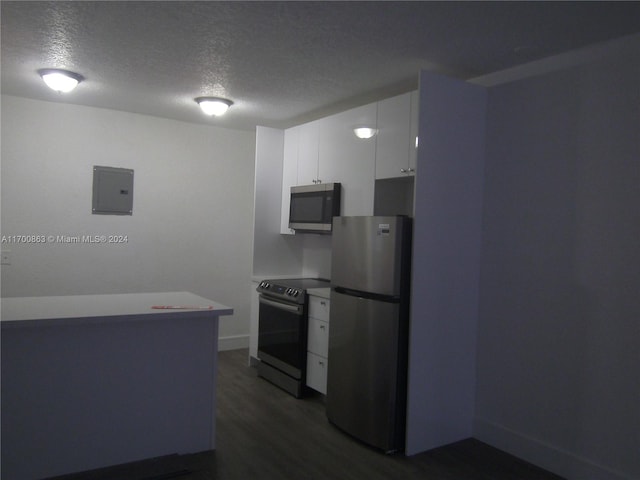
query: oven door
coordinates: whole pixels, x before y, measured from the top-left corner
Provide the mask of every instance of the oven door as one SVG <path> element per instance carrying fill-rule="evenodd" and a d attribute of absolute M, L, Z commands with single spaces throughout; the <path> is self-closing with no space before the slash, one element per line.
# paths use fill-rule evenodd
<path fill-rule="evenodd" d="M 306 349 L 307 329 L 304 305 L 281 302 L 263 295 L 259 295 L 259 325 L 258 348 L 258 358 L 296 379 L 302 379 L 306 364 Z"/>

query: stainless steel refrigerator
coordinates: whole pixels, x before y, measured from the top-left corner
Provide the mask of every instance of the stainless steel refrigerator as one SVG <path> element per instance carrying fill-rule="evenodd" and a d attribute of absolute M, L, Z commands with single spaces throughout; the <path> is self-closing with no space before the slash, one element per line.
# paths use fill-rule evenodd
<path fill-rule="evenodd" d="M 332 240 L 332 282 L 329 331 L 329 347 L 326 410 L 330 422 L 349 434 L 372 446 L 387 452 L 401 450 L 404 445 L 406 401 L 407 357 L 411 249 L 411 218 L 402 216 L 368 217 L 334 217 Z"/>

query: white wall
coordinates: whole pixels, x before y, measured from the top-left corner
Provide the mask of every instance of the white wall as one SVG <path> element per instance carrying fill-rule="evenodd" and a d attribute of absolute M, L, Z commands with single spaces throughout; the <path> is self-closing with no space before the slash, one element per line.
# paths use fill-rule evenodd
<path fill-rule="evenodd" d="M 303 258 L 303 275 L 309 277 L 314 277 L 331 279 L 331 235 L 309 234 L 302 234 L 298 236 L 304 237 Z"/>
<path fill-rule="evenodd" d="M 284 142 L 284 130 L 258 126 L 256 133 L 256 146 L 255 169 L 256 173 L 255 192 L 255 216 L 253 274 L 255 279 L 262 279 L 279 276 L 301 277 L 299 276 L 330 278 L 331 244 L 331 236 L 312 234 L 280 235 Z"/>
<path fill-rule="evenodd" d="M 281 197 L 283 169 L 284 130 L 258 126 L 256 130 L 254 208 L 253 255 L 253 280 L 248 286 L 251 299 L 251 315 L 249 349 L 249 357 L 257 360 L 258 327 L 259 307 L 256 289 L 260 280 L 281 276 L 300 277 L 303 266 L 302 237 L 290 235 L 280 235 L 281 211 Z"/>
<path fill-rule="evenodd" d="M 640 479 L 640 248 L 640 41 L 635 46 L 592 63 L 491 88 L 490 92 L 484 194 L 483 230 L 475 437 L 556 472 L 569 479 Z"/>
<path fill-rule="evenodd" d="M 475 395 L 476 367 L 476 342 L 481 233 L 483 165 L 487 92 L 485 88 L 443 76 L 422 72 L 420 78 L 420 100 L 419 139 L 415 183 L 415 216 L 414 220 L 407 409 L 406 453 L 411 455 L 472 436 Z"/>
<path fill-rule="evenodd" d="M 128 241 L 123 244 L 2 244 L 2 250 L 11 249 L 11 265 L 2 268 L 2 296 L 29 296 L 186 290 L 233 307 L 235 315 L 221 319 L 220 336 L 246 344 L 248 339 L 250 302 L 246 287 L 251 275 L 255 135 L 250 132 L 211 127 L 115 111 L 2 96 L 2 235 L 127 235 Z M 134 168 L 133 216 L 91 215 L 93 165 Z"/>
<path fill-rule="evenodd" d="M 255 174 L 255 221 L 253 255 L 253 273 L 255 277 L 264 278 L 282 275 L 301 276 L 303 262 L 301 245 L 303 240 L 300 236 L 286 235 L 280 235 L 281 211 L 282 170 L 283 166 L 284 130 L 258 126 L 256 132 Z"/>

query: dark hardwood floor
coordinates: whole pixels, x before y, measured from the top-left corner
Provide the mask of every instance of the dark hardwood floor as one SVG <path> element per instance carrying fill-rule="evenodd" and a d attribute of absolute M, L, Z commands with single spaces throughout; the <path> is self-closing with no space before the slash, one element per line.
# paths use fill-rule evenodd
<path fill-rule="evenodd" d="M 220 352 L 219 367 L 216 451 L 185 455 L 176 455 L 115 467 L 61 477 L 55 480 L 156 480 L 165 479 L 192 480 L 244 480 L 248 479 L 281 480 L 293 479 L 388 480 L 559 480 L 559 477 L 473 439 L 466 440 L 411 457 L 400 454 L 385 455 L 366 446 L 341 432 L 326 420 L 322 396 L 312 396 L 298 400 L 257 376 L 255 369 L 247 366 L 247 350 Z"/>

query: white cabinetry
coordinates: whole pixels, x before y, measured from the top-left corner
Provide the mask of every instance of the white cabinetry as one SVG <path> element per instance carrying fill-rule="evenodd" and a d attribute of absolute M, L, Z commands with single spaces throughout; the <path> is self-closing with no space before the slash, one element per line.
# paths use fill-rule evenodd
<path fill-rule="evenodd" d="M 410 125 L 410 132 L 409 145 L 410 149 L 409 164 L 409 168 L 413 168 L 415 175 L 415 170 L 417 166 L 417 151 L 419 143 L 418 140 L 419 107 L 419 91 L 416 90 L 410 93 L 411 98 Z"/>
<path fill-rule="evenodd" d="M 282 204 L 281 213 L 281 221 L 280 234 L 294 234 L 294 231 L 288 227 L 289 212 L 290 204 L 290 186 L 297 185 L 298 167 L 298 154 L 301 126 L 297 126 L 284 131 L 283 169 L 282 192 L 281 200 Z"/>
<path fill-rule="evenodd" d="M 418 100 L 418 95 L 416 91 L 389 98 L 378 102 L 378 129 L 376 153 L 375 174 L 376 179 L 392 178 L 415 174 L 416 162 L 416 148 Z"/>
<path fill-rule="evenodd" d="M 333 115 L 284 130 L 284 145 L 281 223 L 280 233 L 285 234 L 295 233 L 288 226 L 290 186 L 339 182 L 342 186 L 341 215 L 373 215 L 374 211 L 375 180 L 415 175 L 416 165 L 416 142 L 418 122 L 418 92 L 414 91 Z M 378 135 L 370 139 L 358 139 L 352 130 L 358 126 L 371 126 L 379 129 Z"/>
<path fill-rule="evenodd" d="M 321 393 L 326 394 L 328 355 L 329 318 L 330 304 L 329 299 L 321 296 L 309 295 L 309 321 L 307 355 L 307 386 Z"/>
<path fill-rule="evenodd" d="M 369 139 L 358 139 L 352 130 L 357 126 L 375 126 L 377 105 L 373 103 L 321 119 L 320 127 L 319 152 L 319 177 L 323 183 L 341 182 L 342 186 L 342 215 L 373 215 L 373 210 L 375 158 L 375 138 Z"/>
<path fill-rule="evenodd" d="M 290 200 L 290 187 L 298 185 L 306 185 L 319 182 L 319 135 L 320 121 L 314 121 L 287 129 L 284 133 L 284 144 L 283 167 L 281 224 L 280 234 L 295 234 L 293 230 L 288 227 Z"/>
<path fill-rule="evenodd" d="M 361 125 L 376 126 L 377 104 L 373 103 L 368 105 L 310 122 L 285 130 L 284 142 L 282 196 L 281 224 L 280 233 L 285 234 L 295 233 L 288 227 L 288 218 L 291 186 L 338 182 L 342 185 L 341 215 L 373 215 L 373 210 L 376 139 L 358 139 L 353 132 L 354 127 Z"/>
<path fill-rule="evenodd" d="M 320 125 L 321 121 L 317 120 L 299 126 L 298 149 L 298 156 L 297 179 L 295 185 L 308 185 L 314 183 L 328 183 L 319 176 L 319 145 Z"/>

